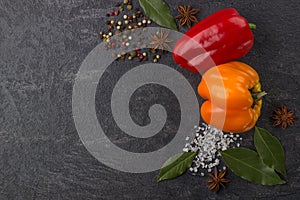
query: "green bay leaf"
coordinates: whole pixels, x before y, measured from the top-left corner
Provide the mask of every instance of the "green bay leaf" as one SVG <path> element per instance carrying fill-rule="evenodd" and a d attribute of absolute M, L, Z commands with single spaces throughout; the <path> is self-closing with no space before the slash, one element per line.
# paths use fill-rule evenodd
<path fill-rule="evenodd" d="M 177 154 L 168 159 L 163 165 L 157 178 L 157 180 L 158 182 L 163 180 L 170 179 L 177 177 L 183 174 L 191 165 L 193 161 L 193 160 L 197 154 L 197 152 L 186 152 L 178 154 Z"/>
<path fill-rule="evenodd" d="M 259 157 L 258 153 L 252 150 L 244 148 L 234 148 L 236 149 L 231 148 L 221 152 L 222 158 L 226 165 L 230 168 L 232 172 L 244 179 L 253 182 L 264 185 L 270 185 L 283 184 L 286 182 L 280 179 L 280 178 L 274 170 L 263 163 L 262 159 Z"/>
<path fill-rule="evenodd" d="M 254 140 L 254 144 L 260 157 L 261 157 L 264 163 L 268 166 L 274 169 L 278 172 L 286 176 L 285 162 L 284 151 L 278 139 L 271 134 L 266 130 L 262 128 L 256 127 L 255 126 Z"/>
<path fill-rule="evenodd" d="M 145 13 L 148 17 L 159 25 L 170 29 L 177 30 L 177 26 L 176 25 L 175 20 L 170 13 L 170 10 L 167 4 L 162 0 L 139 0 L 140 5 L 143 9 Z"/>

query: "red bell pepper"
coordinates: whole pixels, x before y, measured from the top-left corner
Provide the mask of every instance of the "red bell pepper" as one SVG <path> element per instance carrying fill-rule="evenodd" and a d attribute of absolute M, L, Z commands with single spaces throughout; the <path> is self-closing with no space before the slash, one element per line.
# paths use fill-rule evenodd
<path fill-rule="evenodd" d="M 249 52 L 253 45 L 254 41 L 254 36 L 249 26 L 256 26 L 253 24 L 249 24 L 234 8 L 227 8 L 213 14 L 195 25 L 185 33 L 185 35 L 178 40 L 173 49 L 173 57 L 176 63 L 185 68 L 198 73 L 203 73 L 210 68 L 214 66 L 238 59 L 242 57 Z"/>

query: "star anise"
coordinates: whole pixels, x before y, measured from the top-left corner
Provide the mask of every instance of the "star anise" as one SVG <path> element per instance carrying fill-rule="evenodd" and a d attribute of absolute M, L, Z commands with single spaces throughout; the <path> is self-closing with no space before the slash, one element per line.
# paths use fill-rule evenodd
<path fill-rule="evenodd" d="M 282 128 L 285 129 L 287 128 L 287 125 L 293 126 L 294 125 L 294 121 L 298 118 L 295 116 L 293 111 L 288 111 L 285 105 L 282 105 L 281 108 L 276 108 L 272 117 L 275 121 L 273 125 L 276 126 L 280 125 L 281 123 Z"/>
<path fill-rule="evenodd" d="M 231 181 L 232 180 L 226 179 L 224 177 L 226 174 L 227 170 L 225 170 L 221 171 L 218 175 L 218 170 L 216 166 L 214 169 L 214 174 L 209 173 L 208 175 L 212 178 L 210 178 L 206 180 L 205 181 L 205 182 L 210 183 L 211 183 L 208 188 L 210 190 L 215 190 L 215 192 L 218 192 L 220 188 L 220 185 L 225 188 L 224 183 L 227 183 Z"/>
<path fill-rule="evenodd" d="M 159 49 L 162 51 L 164 50 L 168 50 L 171 51 L 171 48 L 168 43 L 173 42 L 173 39 L 168 38 L 169 34 L 169 31 L 168 31 L 164 33 L 160 28 L 160 31 L 153 35 L 152 36 L 153 40 L 148 43 L 154 46 L 153 47 L 154 50 Z"/>
<path fill-rule="evenodd" d="M 200 11 L 196 9 L 191 9 L 190 5 L 187 7 L 182 5 L 178 5 L 177 7 L 178 11 L 181 14 L 175 18 L 180 19 L 180 26 L 184 26 L 186 23 L 189 28 L 190 28 L 193 21 L 194 22 L 198 22 L 197 18 L 194 15 L 198 13 Z"/>

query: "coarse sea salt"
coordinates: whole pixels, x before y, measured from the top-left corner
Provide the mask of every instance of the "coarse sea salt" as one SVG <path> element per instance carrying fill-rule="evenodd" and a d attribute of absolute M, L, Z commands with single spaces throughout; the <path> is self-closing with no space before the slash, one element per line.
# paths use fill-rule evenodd
<path fill-rule="evenodd" d="M 242 139 L 241 135 L 230 133 L 225 133 L 218 129 L 204 123 L 201 124 L 203 125 L 194 127 L 196 132 L 195 134 L 195 138 L 192 138 L 191 142 L 186 144 L 182 151 L 187 152 L 198 152 L 194 159 L 191 167 L 189 170 L 195 174 L 198 172 L 202 174 L 204 169 L 211 173 L 213 167 L 220 165 L 221 154 L 218 152 L 219 150 L 223 151 L 229 148 L 239 147 Z M 236 140 L 239 138 L 239 141 Z"/>

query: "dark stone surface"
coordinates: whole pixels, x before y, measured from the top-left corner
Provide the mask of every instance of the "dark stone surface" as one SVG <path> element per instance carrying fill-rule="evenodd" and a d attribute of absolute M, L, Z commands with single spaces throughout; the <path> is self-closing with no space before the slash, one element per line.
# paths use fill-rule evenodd
<path fill-rule="evenodd" d="M 89 154 L 79 139 L 72 117 L 72 89 L 75 77 L 81 63 L 90 51 L 100 42 L 98 32 L 104 28 L 105 15 L 117 1 L 79 0 L 0 0 L 0 145 L 0 199 L 300 199 L 300 131 L 299 122 L 294 126 L 283 131 L 279 128 L 273 128 L 269 117 L 274 107 L 285 103 L 299 115 L 299 83 L 300 77 L 299 70 L 300 24 L 298 0 L 250 1 L 217 0 L 189 1 L 166 1 L 172 9 L 172 14 L 177 15 L 176 4 L 191 4 L 202 12 L 197 16 L 201 19 L 222 8 L 231 7 L 237 8 L 249 21 L 257 24 L 258 29 L 255 33 L 255 45 L 249 54 L 242 60 L 254 67 L 260 74 L 263 87 L 268 93 L 258 125 L 270 130 L 281 141 L 286 153 L 287 185 L 269 187 L 253 184 L 243 180 L 231 173 L 227 177 L 234 180 L 226 189 L 217 194 L 207 191 L 207 185 L 202 182 L 203 178 L 187 174 L 174 180 L 156 183 L 157 172 L 138 174 L 123 173 L 106 167 Z M 142 124 L 148 122 L 141 108 L 133 111 L 133 119 Z M 187 78 L 195 88 L 200 80 L 198 76 L 179 69 Z M 243 146 L 252 146 L 252 133 L 244 134 Z M 151 101 L 160 101 L 164 98 L 169 100 L 167 95 L 157 98 L 154 91 L 150 96 Z M 113 70 L 114 77 L 118 78 L 119 70 Z M 166 63 L 171 59 L 166 56 L 161 62 Z M 136 95 L 144 96 L 143 91 L 137 91 Z"/>

